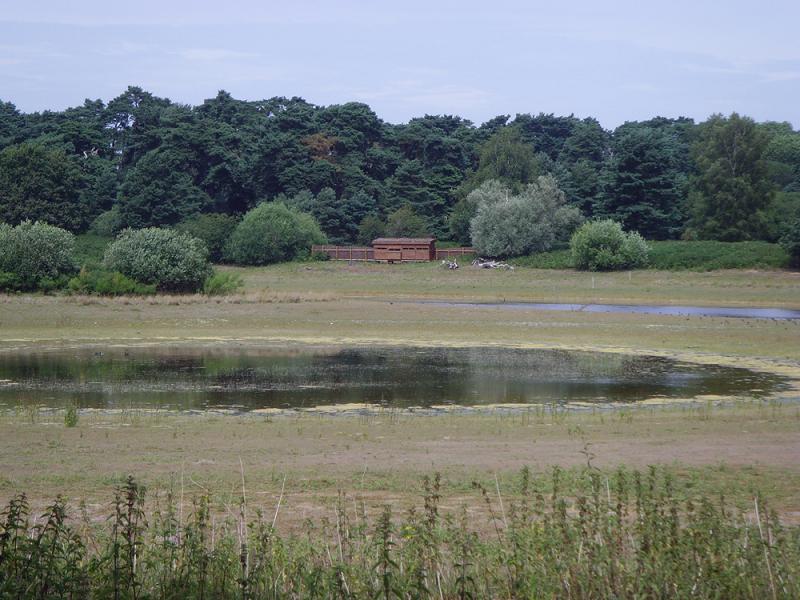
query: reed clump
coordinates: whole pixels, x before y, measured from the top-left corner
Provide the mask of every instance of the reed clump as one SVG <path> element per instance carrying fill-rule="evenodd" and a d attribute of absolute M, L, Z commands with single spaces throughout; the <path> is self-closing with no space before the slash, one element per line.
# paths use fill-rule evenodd
<path fill-rule="evenodd" d="M 372 512 L 360 501 L 340 493 L 330 518 L 307 522 L 302 529 L 281 533 L 276 526 L 278 514 L 248 511 L 243 482 L 240 506 L 227 506 L 223 517 L 215 517 L 206 495 L 197 495 L 185 517 L 180 498 L 171 493 L 148 495 L 132 476 L 117 488 L 107 521 L 93 523 L 83 511 L 73 512 L 60 497 L 39 516 L 33 515 L 26 495 L 13 497 L 3 510 L 0 525 L 0 597 L 27 598 L 393 598 L 795 598 L 800 596 L 800 527 L 782 524 L 763 498 L 755 496 L 750 510 L 736 510 L 722 497 L 678 498 L 672 478 L 653 468 L 644 473 L 621 469 L 609 475 L 589 466 L 580 474 L 576 492 L 566 495 L 561 470 L 537 477 L 524 468 L 514 490 L 475 483 L 475 502 L 456 510 L 441 507 L 442 482 L 439 476 L 423 479 L 421 503 L 400 514 L 391 505 Z"/>

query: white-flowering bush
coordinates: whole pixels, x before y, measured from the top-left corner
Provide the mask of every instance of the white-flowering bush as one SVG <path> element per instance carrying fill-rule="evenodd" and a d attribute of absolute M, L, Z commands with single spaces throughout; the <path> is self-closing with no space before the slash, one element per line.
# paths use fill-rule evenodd
<path fill-rule="evenodd" d="M 159 291 L 171 291 L 186 292 L 199 290 L 212 271 L 208 258 L 208 252 L 203 242 L 189 235 L 168 229 L 156 228 L 147 228 L 136 230 L 124 230 L 107 249 L 104 258 L 104 267 L 112 271 L 116 271 L 140 283 L 155 285 Z"/>
<path fill-rule="evenodd" d="M 550 176 L 543 176 L 527 186 L 517 195 L 512 195 L 510 189 L 497 181 L 488 181 L 469 194 L 468 199 L 477 205 L 477 212 L 470 225 L 473 246 L 480 254 L 495 257 L 512 257 L 550 250 L 560 244 L 565 245 L 570 236 L 583 219 L 579 210 L 566 204 L 565 194 L 559 189 L 556 180 Z"/>
<path fill-rule="evenodd" d="M 574 267 L 583 270 L 600 271 L 641 268 L 647 266 L 649 258 L 649 247 L 645 241 L 638 232 L 625 232 L 620 224 L 610 219 L 598 221 L 587 222 L 576 231 L 571 240 L 570 244 Z"/>
<path fill-rule="evenodd" d="M 26 221 L 15 227 L 0 223 L 0 273 L 13 274 L 16 288 L 30 290 L 44 286 L 48 288 L 58 286 L 53 283 L 77 271 L 73 255 L 75 244 L 74 235 L 65 230 L 45 223 Z"/>

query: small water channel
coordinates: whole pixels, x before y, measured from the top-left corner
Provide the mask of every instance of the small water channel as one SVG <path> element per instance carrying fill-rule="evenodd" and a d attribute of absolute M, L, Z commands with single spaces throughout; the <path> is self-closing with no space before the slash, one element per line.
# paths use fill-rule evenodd
<path fill-rule="evenodd" d="M 505 302 L 499 303 L 445 302 L 431 301 L 426 303 L 438 306 L 451 307 L 498 308 L 512 310 L 574 311 L 579 312 L 602 313 L 626 313 L 683 316 L 696 316 L 769 319 L 789 320 L 800 319 L 800 310 L 777 308 L 734 307 L 663 305 L 584 304 L 566 303 Z"/>
<path fill-rule="evenodd" d="M 659 357 L 558 350 L 530 350 L 483 348 L 352 347 L 292 346 L 270 347 L 158 347 L 150 348 L 122 348 L 0 353 L 0 407 L 39 406 L 60 407 L 72 402 L 81 407 L 194 409 L 231 408 L 244 411 L 261 408 L 290 409 L 353 403 L 402 408 L 444 405 L 478 406 L 500 403 L 561 404 L 573 402 L 635 402 L 648 398 L 689 398 L 707 394 L 764 396 L 785 387 L 785 380 L 779 376 L 738 368 L 682 362 Z"/>

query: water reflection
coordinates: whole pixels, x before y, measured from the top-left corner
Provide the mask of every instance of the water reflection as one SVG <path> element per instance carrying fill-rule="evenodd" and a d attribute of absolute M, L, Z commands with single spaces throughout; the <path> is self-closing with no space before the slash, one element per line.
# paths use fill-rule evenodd
<path fill-rule="evenodd" d="M 362 403 L 399 407 L 448 404 L 475 405 L 498 403 L 631 402 L 655 396 L 683 398 L 707 394 L 767 394 L 783 386 L 781 377 L 737 368 L 691 364 L 655 357 L 555 350 L 405 348 L 391 347 L 280 347 L 214 348 L 160 347 L 156 349 L 125 349 L 45 352 L 21 354 L 0 353 L 0 405 L 34 404 L 57 406 L 73 401 L 84 407 L 162 407 L 183 409 L 215 407 L 266 408 L 291 408 L 350 403 Z"/>

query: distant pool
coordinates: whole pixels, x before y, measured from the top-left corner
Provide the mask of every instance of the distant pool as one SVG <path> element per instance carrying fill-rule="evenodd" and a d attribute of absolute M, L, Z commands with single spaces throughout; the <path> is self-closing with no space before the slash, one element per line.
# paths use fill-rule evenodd
<path fill-rule="evenodd" d="M 679 316 L 698 316 L 773 319 L 800 319 L 800 310 L 772 308 L 723 307 L 659 305 L 586 304 L 556 303 L 523 303 L 519 302 L 499 303 L 439 302 L 427 302 L 425 303 L 440 306 L 487 308 L 502 308 L 514 310 L 574 311 L 596 313 L 632 313 Z"/>
<path fill-rule="evenodd" d="M 293 409 L 354 403 L 399 408 L 445 405 L 476 406 L 500 403 L 561 404 L 573 402 L 636 402 L 646 398 L 689 398 L 708 394 L 764 396 L 785 387 L 785 378 L 740 368 L 695 364 L 658 357 L 560 350 L 534 350 L 483 348 L 464 348 L 280 346 L 168 347 L 151 347 L 20 352 L 0 352 L 0 406 L 62 406 L 70 402 L 82 407 L 111 408 L 164 408 L 177 410 L 227 408 L 245 411 L 262 408 Z"/>

